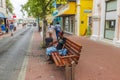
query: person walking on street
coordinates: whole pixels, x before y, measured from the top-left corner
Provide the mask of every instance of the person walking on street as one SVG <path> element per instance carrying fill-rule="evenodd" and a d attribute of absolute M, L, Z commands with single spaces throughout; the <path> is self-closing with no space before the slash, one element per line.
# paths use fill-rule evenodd
<path fill-rule="evenodd" d="M 2 31 L 2 34 L 5 34 L 6 30 L 5 25 L 4 26 L 3 21 L 0 22 L 0 27 Z"/>
<path fill-rule="evenodd" d="M 13 36 L 14 26 L 13 22 L 11 22 L 10 26 L 11 36 Z"/>
<path fill-rule="evenodd" d="M 58 21 L 57 24 L 55 26 L 56 37 L 58 41 L 59 32 L 61 31 L 61 26 Z"/>
<path fill-rule="evenodd" d="M 54 28 L 54 27 L 51 22 L 50 25 L 48 27 L 48 31 L 46 32 L 51 33 L 53 34 Z"/>

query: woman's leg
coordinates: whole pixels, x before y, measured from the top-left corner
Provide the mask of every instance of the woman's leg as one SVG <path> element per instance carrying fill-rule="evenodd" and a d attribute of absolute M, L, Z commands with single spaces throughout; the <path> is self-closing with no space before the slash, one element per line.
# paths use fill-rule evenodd
<path fill-rule="evenodd" d="M 52 46 L 53 47 L 50 47 L 46 49 L 46 53 L 47 55 L 51 55 L 51 52 L 53 52 L 57 51 L 56 47 Z"/>
<path fill-rule="evenodd" d="M 48 55 L 47 58 L 48 56 L 47 61 L 52 61 L 52 58 L 51 53 L 58 50 L 56 48 L 52 46 L 53 47 L 50 47 L 46 49 L 46 54 Z"/>
<path fill-rule="evenodd" d="M 58 41 L 59 33 L 61 31 L 56 31 L 56 36 Z"/>

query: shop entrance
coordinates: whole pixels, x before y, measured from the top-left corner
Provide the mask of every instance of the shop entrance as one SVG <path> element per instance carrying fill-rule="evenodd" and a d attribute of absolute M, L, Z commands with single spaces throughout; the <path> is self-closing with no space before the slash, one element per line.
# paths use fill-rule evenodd
<path fill-rule="evenodd" d="M 105 30 L 104 37 L 107 39 L 113 40 L 113 39 L 115 36 L 114 37 L 115 33 L 116 19 L 117 14 L 116 16 L 117 12 L 117 0 L 108 0 L 110 1 L 106 1 L 106 10 L 105 15 L 106 13 L 105 26 Z"/>

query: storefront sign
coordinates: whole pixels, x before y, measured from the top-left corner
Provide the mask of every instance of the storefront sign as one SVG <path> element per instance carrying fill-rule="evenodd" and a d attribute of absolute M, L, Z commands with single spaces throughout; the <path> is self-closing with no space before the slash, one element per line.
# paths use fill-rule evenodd
<path fill-rule="evenodd" d="M 59 11 L 58 15 L 61 15 L 62 14 L 69 9 L 69 5 L 67 4 L 63 6 L 59 9 Z"/>
<path fill-rule="evenodd" d="M 16 18 L 16 15 L 13 15 L 13 18 Z"/>
<path fill-rule="evenodd" d="M 92 13 L 92 10 L 84 10 L 84 13 Z"/>

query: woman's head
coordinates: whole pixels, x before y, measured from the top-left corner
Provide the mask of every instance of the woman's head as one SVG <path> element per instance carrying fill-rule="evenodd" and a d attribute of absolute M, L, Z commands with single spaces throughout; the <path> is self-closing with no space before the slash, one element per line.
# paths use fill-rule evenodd
<path fill-rule="evenodd" d="M 50 31 L 49 33 L 49 37 L 52 37 L 52 33 Z"/>

